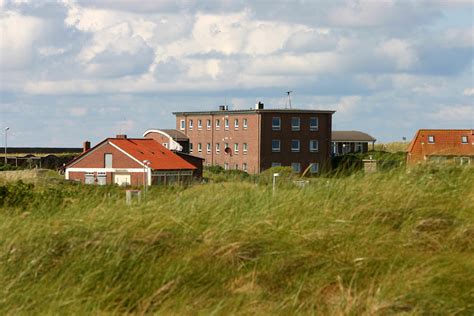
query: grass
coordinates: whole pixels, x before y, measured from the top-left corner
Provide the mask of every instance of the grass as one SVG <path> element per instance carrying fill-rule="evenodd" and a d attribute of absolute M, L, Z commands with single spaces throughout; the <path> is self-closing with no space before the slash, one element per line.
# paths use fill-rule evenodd
<path fill-rule="evenodd" d="M 372 314 L 449 314 L 470 315 L 474 313 L 474 192 L 474 169 L 402 169 L 368 175 L 357 173 L 349 176 L 313 179 L 303 190 L 281 180 L 275 194 L 266 182 L 257 183 L 245 179 L 207 183 L 188 187 L 155 187 L 150 190 L 144 202 L 126 207 L 123 189 L 115 187 L 93 187 L 43 182 L 28 184 L 9 182 L 0 187 L 0 314 L 149 314 L 324 314 L 347 315 Z"/>

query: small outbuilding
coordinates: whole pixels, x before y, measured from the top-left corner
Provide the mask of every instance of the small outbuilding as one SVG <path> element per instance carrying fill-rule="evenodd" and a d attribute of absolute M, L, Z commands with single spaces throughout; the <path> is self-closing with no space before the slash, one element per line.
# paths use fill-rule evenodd
<path fill-rule="evenodd" d="M 108 138 L 91 148 L 85 148 L 84 152 L 65 166 L 65 179 L 79 181 L 85 184 L 94 184 L 101 185 L 112 184 L 134 186 L 190 182 L 195 175 L 197 168 L 153 139 L 141 138 L 129 138 L 125 135 L 118 135 L 114 138 Z"/>
<path fill-rule="evenodd" d="M 344 155 L 350 153 L 363 153 L 368 152 L 369 148 L 370 143 L 373 150 L 376 139 L 370 135 L 366 133 L 359 131 L 332 131 L 332 152 L 333 156 L 339 156 Z"/>

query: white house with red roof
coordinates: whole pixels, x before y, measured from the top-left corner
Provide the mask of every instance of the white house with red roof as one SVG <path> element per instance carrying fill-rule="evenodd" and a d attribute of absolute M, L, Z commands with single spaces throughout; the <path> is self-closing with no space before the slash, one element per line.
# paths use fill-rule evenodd
<path fill-rule="evenodd" d="M 117 138 L 108 138 L 91 148 L 85 148 L 84 152 L 65 166 L 65 179 L 79 181 L 85 184 L 96 184 L 100 185 L 111 184 L 137 186 L 157 184 L 165 184 L 186 182 L 191 180 L 194 172 L 198 169 L 197 167 L 166 148 L 153 139 L 133 138 L 127 138 L 126 135 L 117 135 Z"/>

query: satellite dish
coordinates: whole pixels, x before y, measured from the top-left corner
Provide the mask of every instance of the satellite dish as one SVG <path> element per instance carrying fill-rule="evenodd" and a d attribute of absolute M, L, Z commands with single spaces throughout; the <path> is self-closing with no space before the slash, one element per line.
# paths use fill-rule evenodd
<path fill-rule="evenodd" d="M 224 150 L 225 154 L 227 154 L 231 155 L 232 153 L 232 151 L 230 147 L 226 147 Z"/>

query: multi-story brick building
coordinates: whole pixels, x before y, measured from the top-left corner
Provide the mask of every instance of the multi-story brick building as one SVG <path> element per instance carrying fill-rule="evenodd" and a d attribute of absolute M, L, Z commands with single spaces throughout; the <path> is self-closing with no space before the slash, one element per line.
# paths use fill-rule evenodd
<path fill-rule="evenodd" d="M 191 154 L 204 158 L 207 165 L 219 165 L 227 169 L 238 169 L 253 173 L 258 173 L 273 166 L 290 166 L 297 172 L 302 172 L 312 163 L 311 172 L 316 174 L 322 169 L 329 168 L 331 141 L 332 117 L 333 111 L 290 109 L 264 109 L 262 103 L 258 103 L 254 109 L 244 110 L 229 110 L 223 105 L 216 111 L 176 112 L 176 129 L 185 134 L 190 139 L 189 148 Z"/>

